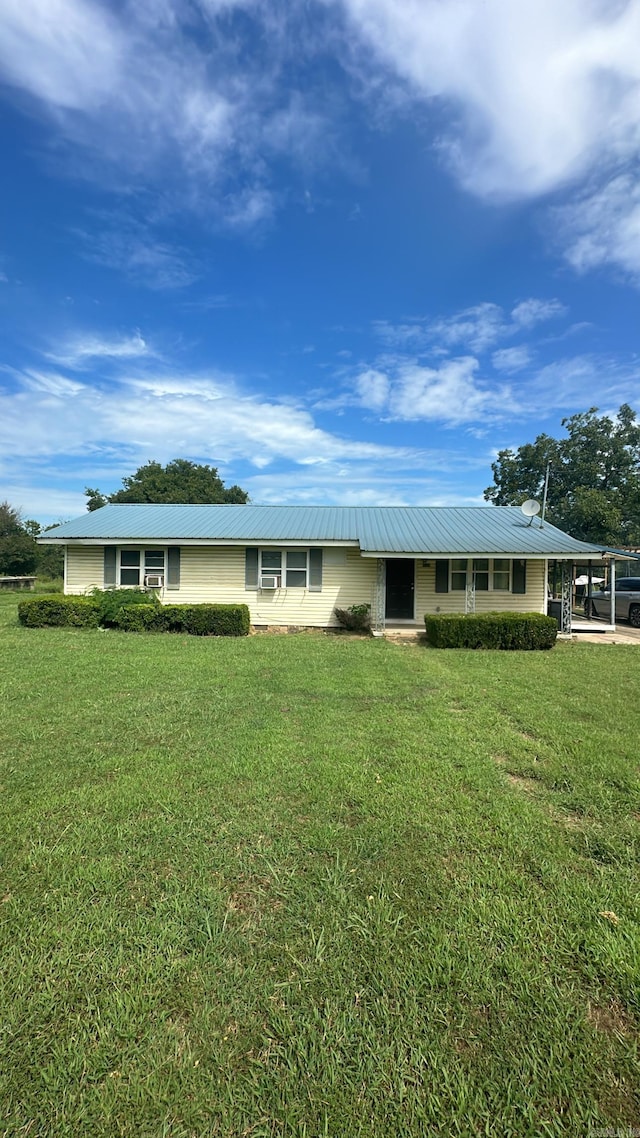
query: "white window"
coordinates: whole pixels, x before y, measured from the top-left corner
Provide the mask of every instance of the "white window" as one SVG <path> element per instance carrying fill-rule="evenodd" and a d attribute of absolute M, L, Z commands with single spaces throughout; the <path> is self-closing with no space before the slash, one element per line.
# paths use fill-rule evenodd
<path fill-rule="evenodd" d="M 262 586 L 263 580 L 268 580 L 271 588 L 272 577 L 276 579 L 277 587 L 288 588 L 308 588 L 308 550 L 260 550 L 260 565 L 259 580 Z"/>
<path fill-rule="evenodd" d="M 477 592 L 490 591 L 510 591 L 511 585 L 511 559 L 488 559 L 452 559 L 451 564 L 451 572 L 450 587 L 451 591 L 465 591 L 468 584 L 473 584 Z"/>
<path fill-rule="evenodd" d="M 155 581 L 159 578 L 164 582 L 165 566 L 165 549 L 140 549 L 124 548 L 119 551 L 119 562 L 118 583 L 122 586 L 144 586 L 147 576 Z"/>

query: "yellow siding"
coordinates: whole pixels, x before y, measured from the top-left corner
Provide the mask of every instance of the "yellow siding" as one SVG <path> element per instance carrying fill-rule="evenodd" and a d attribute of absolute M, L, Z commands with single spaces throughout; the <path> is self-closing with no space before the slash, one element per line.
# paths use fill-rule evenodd
<path fill-rule="evenodd" d="M 67 547 L 65 594 L 83 594 L 96 586 L 102 588 L 104 577 L 104 552 L 103 547 L 82 546 L 72 547 Z"/>
<path fill-rule="evenodd" d="M 358 550 L 324 550 L 322 592 L 284 588 L 273 591 L 244 590 L 245 552 L 244 547 L 181 547 L 181 585 L 179 590 L 166 592 L 163 599 L 167 603 L 197 603 L 202 602 L 245 603 L 249 606 L 252 624 L 261 625 L 299 625 L 321 627 L 333 623 L 333 608 L 372 602 L 376 571 L 376 562 L 362 559 Z"/>
<path fill-rule="evenodd" d="M 245 547 L 182 547 L 181 551 L 181 584 L 178 590 L 164 590 L 161 598 L 164 603 L 245 603 L 249 606 L 252 623 L 258 625 L 299 625 L 321 627 L 334 624 L 333 612 L 336 606 L 343 608 L 362 603 L 373 604 L 377 562 L 372 558 L 363 558 L 357 549 L 332 548 L 324 550 L 322 592 L 297 589 L 282 589 L 271 591 L 244 590 Z M 505 592 L 476 593 L 476 612 L 495 610 L 544 612 L 545 561 L 527 561 L 527 593 L 522 595 Z M 416 563 L 415 618 L 420 624 L 426 613 L 464 611 L 465 596 L 463 592 L 435 593 L 435 563 L 431 560 L 426 568 L 419 559 Z M 103 547 L 78 546 L 68 548 L 65 593 L 82 594 L 96 586 L 103 587 Z"/>
<path fill-rule="evenodd" d="M 525 594 L 514 594 L 510 592 L 476 592 L 476 612 L 496 611 L 531 612 L 544 612 L 545 598 L 545 561 L 528 560 L 526 572 L 526 586 L 527 590 Z M 416 617 L 420 622 L 425 614 L 465 612 L 465 593 L 461 591 L 451 591 L 447 593 L 435 593 L 435 564 L 432 560 L 425 569 L 419 560 L 416 566 Z"/>

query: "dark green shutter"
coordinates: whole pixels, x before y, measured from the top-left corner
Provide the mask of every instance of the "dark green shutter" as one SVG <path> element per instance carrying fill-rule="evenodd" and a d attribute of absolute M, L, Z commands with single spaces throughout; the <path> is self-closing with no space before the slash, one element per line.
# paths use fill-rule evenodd
<path fill-rule="evenodd" d="M 104 587 L 117 585 L 117 551 L 116 547 L 108 546 L 104 548 Z"/>
<path fill-rule="evenodd" d="M 258 548 L 251 547 L 247 547 L 245 553 L 245 589 L 258 589 L 258 566 L 259 560 L 258 558 L 259 552 Z"/>
<path fill-rule="evenodd" d="M 439 593 L 449 592 L 449 560 L 439 560 L 435 562 L 435 591 Z"/>
<path fill-rule="evenodd" d="M 167 590 L 178 590 L 180 587 L 180 576 L 181 554 L 180 547 L 169 547 L 167 554 Z"/>
<path fill-rule="evenodd" d="M 517 594 L 526 594 L 526 559 L 519 559 L 512 562 L 512 593 Z"/>
<path fill-rule="evenodd" d="M 322 586 L 323 553 L 321 548 L 315 549 L 311 548 L 309 552 L 309 591 L 322 591 Z"/>

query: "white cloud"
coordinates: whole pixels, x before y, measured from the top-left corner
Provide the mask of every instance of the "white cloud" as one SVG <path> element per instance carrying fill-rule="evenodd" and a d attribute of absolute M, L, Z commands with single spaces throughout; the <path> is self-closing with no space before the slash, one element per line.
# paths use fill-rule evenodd
<path fill-rule="evenodd" d="M 69 143 L 65 156 L 75 175 L 97 179 L 103 187 L 129 190 L 140 184 L 162 198 L 162 211 L 197 209 L 239 228 L 250 228 L 269 220 L 277 203 L 269 184 L 272 161 L 309 168 L 332 152 L 334 133 L 321 102 L 305 89 L 296 91 L 280 81 L 286 41 L 271 10 L 249 0 L 232 3 L 184 3 L 180 0 L 125 0 L 117 6 L 95 0 L 6 0 L 0 7 L 0 74 L 8 86 L 27 94 L 32 112 L 46 114 L 57 132 L 57 154 L 60 159 L 63 140 Z M 96 259 L 138 265 L 141 277 L 149 271 L 146 255 L 151 243 L 147 240 L 139 249 L 96 249 Z M 171 251 L 158 246 L 150 249 L 154 276 L 159 258 L 175 284 L 176 268 Z M 234 8 L 246 9 L 244 26 L 232 25 Z M 205 19 L 211 24 L 210 34 L 194 35 L 194 28 Z M 263 35 L 262 21 L 268 21 L 272 36 Z"/>
<path fill-rule="evenodd" d="M 137 330 L 132 335 L 116 340 L 112 340 L 93 334 L 81 334 L 71 338 L 53 351 L 46 353 L 48 358 L 59 364 L 74 370 L 81 370 L 93 360 L 100 359 L 110 360 L 138 359 L 155 354 Z"/>
<path fill-rule="evenodd" d="M 359 402 L 363 407 L 381 411 L 386 405 L 388 399 L 390 387 L 388 377 L 381 371 L 374 369 L 367 369 L 356 377 L 355 385 L 356 393 Z"/>
<path fill-rule="evenodd" d="M 495 204 L 496 200 L 530 198 L 568 189 L 574 199 L 565 216 L 568 261 L 581 271 L 612 263 L 637 277 L 640 266 L 640 49 L 640 0 L 538 0 L 534 3 L 493 0 L 340 0 L 353 28 L 350 49 L 358 60 L 359 76 L 369 99 L 374 98 L 381 73 L 404 85 L 404 106 L 423 100 L 432 107 L 442 132 L 437 144 L 445 161 L 467 190 Z M 590 184 L 588 194 L 575 188 Z"/>
<path fill-rule="evenodd" d="M 546 300 L 535 298 L 530 298 L 518 303 L 511 312 L 512 321 L 516 328 L 529 329 L 542 322 L 567 315 L 568 309 L 557 299 Z"/>
<path fill-rule="evenodd" d="M 373 48 L 378 58 L 406 82 L 416 97 L 449 101 L 456 110 L 456 125 L 443 141 L 462 181 L 477 194 L 521 197 L 548 192 L 590 169 L 602 156 L 619 158 L 635 152 L 638 146 L 638 85 L 640 81 L 640 1 L 589 3 L 582 0 L 539 0 L 534 4 L 519 4 L 509 0 L 445 0 L 342 0 L 360 40 Z"/>
<path fill-rule="evenodd" d="M 538 324 L 566 315 L 568 309 L 557 299 L 527 298 L 516 305 L 508 316 L 502 307 L 492 302 L 483 302 L 460 311 L 450 316 L 433 319 L 422 317 L 396 324 L 389 321 L 374 321 L 373 331 L 385 344 L 408 351 L 429 350 L 430 354 L 443 354 L 453 348 L 462 347 L 477 354 L 483 354 L 498 342 L 532 329 Z"/>
<path fill-rule="evenodd" d="M 452 317 L 433 322 L 429 327 L 430 336 L 441 343 L 448 346 L 463 344 L 475 352 L 483 352 L 505 334 L 505 322 L 503 310 L 496 304 L 485 302 L 467 309 Z"/>
<path fill-rule="evenodd" d="M 518 346 L 516 347 L 501 349 L 493 353 L 492 362 L 495 369 L 499 371 L 511 374 L 518 372 L 527 367 L 531 360 L 531 354 L 529 350 L 526 346 Z"/>
<path fill-rule="evenodd" d="M 58 455 L 126 453 L 141 461 L 152 456 L 166 462 L 177 454 L 214 454 L 221 463 L 244 458 L 260 467 L 278 458 L 305 465 L 321 464 L 346 458 L 352 460 L 385 459 L 403 461 L 412 453 L 407 448 L 383 446 L 341 437 L 319 428 L 306 410 L 264 397 L 248 395 L 226 375 L 190 375 L 166 371 L 161 375 L 128 374 L 124 370 L 108 387 L 82 384 L 55 373 L 31 370 L 16 374 L 18 389 L 0 394 L 0 451 L 6 456 L 48 457 Z"/>
<path fill-rule="evenodd" d="M 443 362 L 438 368 L 425 367 L 415 363 L 404 362 L 398 367 L 394 385 L 389 402 L 390 417 L 406 420 L 435 420 L 444 422 L 449 425 L 456 425 L 507 413 L 511 400 L 507 390 L 490 389 L 478 382 L 477 375 L 479 364 L 475 358 L 464 357 Z"/>
<path fill-rule="evenodd" d="M 612 262 L 636 278 L 640 278 L 640 183 L 630 174 L 624 174 L 612 179 L 600 188 L 586 194 L 571 204 L 556 210 L 555 216 L 561 227 L 561 234 L 566 246 L 566 258 L 578 271 L 583 272 Z"/>

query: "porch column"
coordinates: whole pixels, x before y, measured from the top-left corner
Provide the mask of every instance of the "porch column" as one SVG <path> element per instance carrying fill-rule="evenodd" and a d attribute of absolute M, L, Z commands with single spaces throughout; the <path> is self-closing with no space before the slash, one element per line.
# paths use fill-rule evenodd
<path fill-rule="evenodd" d="M 572 630 L 572 588 L 573 570 L 572 563 L 563 561 L 561 565 L 561 619 L 560 632 L 570 634 Z"/>
<path fill-rule="evenodd" d="M 374 635 L 383 636 L 385 625 L 386 595 L 386 562 L 384 558 L 378 558 L 376 566 L 376 577 L 374 585 L 373 600 L 371 616 L 371 624 Z"/>

